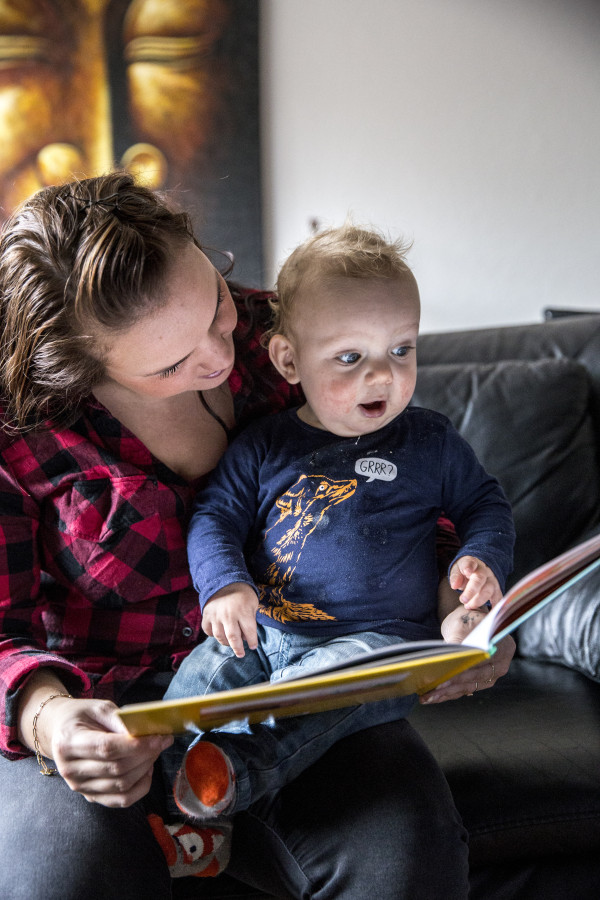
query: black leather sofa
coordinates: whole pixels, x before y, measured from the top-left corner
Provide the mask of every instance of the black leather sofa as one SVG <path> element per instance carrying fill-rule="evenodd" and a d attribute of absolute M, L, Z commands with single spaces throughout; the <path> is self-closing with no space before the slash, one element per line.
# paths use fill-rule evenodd
<path fill-rule="evenodd" d="M 525 623 L 517 633 L 518 651 L 508 674 L 492 688 L 453 702 L 416 709 L 410 719 L 429 744 L 445 772 L 470 836 L 471 900 L 596 900 L 600 895 L 600 575 L 598 569 Z M 419 340 L 419 376 L 414 402 L 445 412 L 472 444 L 487 468 L 500 479 L 513 506 L 518 534 L 513 581 L 600 528 L 600 315 L 556 319 L 531 325 L 424 335 Z M 226 875 L 203 887 L 202 896 L 238 898 L 259 896 Z M 197 896 L 196 884 L 187 893 L 180 883 L 177 897 Z"/>
<path fill-rule="evenodd" d="M 470 836 L 471 900 L 596 900 L 600 895 L 600 576 L 597 569 L 521 626 L 516 635 L 518 650 L 508 674 L 492 689 L 450 703 L 417 709 L 411 719 L 442 765 Z M 600 529 L 600 315 L 553 318 L 540 324 L 421 336 L 419 344 L 419 374 L 415 402 L 444 411 L 472 444 L 487 468 L 500 479 L 512 504 L 518 533 L 513 580 Z"/>

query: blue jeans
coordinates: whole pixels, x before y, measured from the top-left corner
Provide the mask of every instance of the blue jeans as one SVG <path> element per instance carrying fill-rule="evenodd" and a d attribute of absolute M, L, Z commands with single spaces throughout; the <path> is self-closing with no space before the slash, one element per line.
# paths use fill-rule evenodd
<path fill-rule="evenodd" d="M 361 705 L 307 715 L 271 720 L 255 725 L 241 720 L 205 733 L 198 730 L 196 737 L 179 736 L 174 745 L 161 755 L 168 786 L 172 784 L 185 752 L 198 741 L 204 739 L 219 746 L 228 756 L 235 772 L 236 798 L 228 816 L 246 809 L 261 798 L 279 790 L 317 760 L 340 739 L 367 728 L 406 717 L 415 702 L 415 694 Z M 230 648 L 221 646 L 214 638 L 208 638 L 185 659 L 166 692 L 165 699 L 186 698 L 304 674 L 318 668 L 345 661 L 369 650 L 382 648 L 400 642 L 397 636 L 366 631 L 329 639 L 285 632 L 258 624 L 259 650 L 246 652 L 244 658 L 238 659 Z"/>

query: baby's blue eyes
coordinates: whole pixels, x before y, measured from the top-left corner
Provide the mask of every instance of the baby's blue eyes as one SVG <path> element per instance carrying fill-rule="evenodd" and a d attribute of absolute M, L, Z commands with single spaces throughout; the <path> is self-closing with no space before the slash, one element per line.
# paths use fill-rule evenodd
<path fill-rule="evenodd" d="M 361 354 L 357 352 L 349 351 L 343 353 L 336 357 L 339 361 L 345 365 L 351 365 L 357 362 L 361 359 Z M 403 358 L 407 356 L 411 348 L 407 346 L 400 346 L 392 349 L 391 354 L 397 358 Z"/>

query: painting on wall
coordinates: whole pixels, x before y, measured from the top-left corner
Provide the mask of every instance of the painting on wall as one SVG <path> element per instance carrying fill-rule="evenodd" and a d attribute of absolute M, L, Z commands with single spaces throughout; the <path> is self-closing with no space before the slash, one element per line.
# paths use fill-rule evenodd
<path fill-rule="evenodd" d="M 233 252 L 236 262 L 232 278 L 250 286 L 262 286 L 262 268 L 258 102 L 258 0 L 0 0 L 0 221 L 38 188 L 123 167 L 152 187 L 167 190 L 191 212 L 200 242 L 215 249 Z"/>

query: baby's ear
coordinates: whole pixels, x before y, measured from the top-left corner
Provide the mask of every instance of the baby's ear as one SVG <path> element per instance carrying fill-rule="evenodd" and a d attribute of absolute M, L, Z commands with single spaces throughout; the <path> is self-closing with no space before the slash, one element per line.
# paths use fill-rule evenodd
<path fill-rule="evenodd" d="M 288 338 L 282 334 L 276 332 L 270 340 L 268 348 L 270 358 L 274 366 L 285 379 L 291 384 L 299 383 L 300 379 L 296 369 L 295 358 L 295 352 L 292 344 Z"/>

